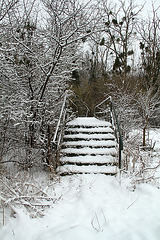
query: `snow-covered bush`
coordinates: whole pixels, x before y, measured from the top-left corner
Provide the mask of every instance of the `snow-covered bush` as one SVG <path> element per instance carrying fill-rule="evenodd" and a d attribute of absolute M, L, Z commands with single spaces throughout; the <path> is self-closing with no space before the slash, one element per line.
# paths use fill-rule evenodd
<path fill-rule="evenodd" d="M 124 146 L 122 162 L 123 163 L 122 174 L 123 176 L 127 176 L 131 181 L 131 185 L 134 189 L 138 183 L 147 183 L 149 182 L 159 187 L 159 169 L 160 165 L 159 154 L 160 147 L 158 139 L 155 138 L 156 132 L 159 133 L 159 129 L 151 130 L 149 131 L 147 139 L 148 144 L 146 145 L 149 147 L 143 148 L 141 144 L 142 140 L 142 129 L 137 129 L 137 130 L 130 132 L 129 137 L 124 142 Z"/>
<path fill-rule="evenodd" d="M 15 217 L 19 215 L 19 211 L 23 211 L 26 214 L 32 218 L 44 216 L 45 210 L 53 206 L 57 199 L 54 194 L 54 186 L 56 181 L 58 181 L 58 178 L 50 175 L 44 172 L 37 172 L 20 171 L 19 173 L 10 175 L 6 173 L 4 175 L 1 171 L 0 182 L 0 205 L 1 211 L 0 213 L 3 224 L 7 221 L 5 216 L 10 214 L 10 216 Z"/>

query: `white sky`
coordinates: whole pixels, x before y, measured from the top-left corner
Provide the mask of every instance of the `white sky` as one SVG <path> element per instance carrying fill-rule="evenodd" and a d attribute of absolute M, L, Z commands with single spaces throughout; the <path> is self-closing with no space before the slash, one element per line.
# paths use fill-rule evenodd
<path fill-rule="evenodd" d="M 145 4 L 143 12 L 145 15 L 150 14 L 148 15 L 152 14 L 152 9 L 153 11 L 152 4 L 154 4 L 155 9 L 159 6 L 160 6 L 160 1 L 158 0 L 153 1 L 151 0 L 145 0 L 147 1 L 141 0 L 136 0 L 135 3 L 136 1 L 138 5 L 143 5 L 144 2 Z M 159 8 L 157 12 L 158 12 L 159 16 L 160 14 L 160 8 Z"/>
<path fill-rule="evenodd" d="M 141 5 L 145 4 L 143 12 L 144 13 L 142 14 L 147 16 L 148 14 L 152 14 L 152 4 L 153 2 L 156 9 L 159 5 L 160 6 L 160 0 L 134 0 L 136 5 L 139 6 L 143 6 Z M 113 3 L 111 4 L 117 3 L 120 1 L 118 0 L 105 0 L 107 1 Z M 159 16 L 160 14 L 160 8 L 158 10 Z M 126 2 L 126 3 L 130 1 L 131 0 L 125 0 Z M 81 0 L 84 2 L 85 0 Z M 89 0 L 86 0 L 88 2 Z M 95 1 L 93 0 L 91 0 L 91 1 Z"/>

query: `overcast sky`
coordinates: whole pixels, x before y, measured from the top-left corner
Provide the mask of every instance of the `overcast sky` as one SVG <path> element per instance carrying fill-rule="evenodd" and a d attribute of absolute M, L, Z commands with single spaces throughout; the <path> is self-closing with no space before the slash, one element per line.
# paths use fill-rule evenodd
<path fill-rule="evenodd" d="M 133 0 L 136 2 L 134 3 L 138 5 L 139 6 L 143 6 L 141 5 L 145 4 L 143 11 L 143 15 L 147 15 L 145 16 L 149 15 L 147 14 L 152 15 L 152 3 L 154 3 L 155 9 L 159 6 L 160 6 L 160 0 Z M 118 0 L 108 0 L 108 2 L 117 3 L 120 1 Z M 160 7 L 158 10 L 158 14 L 160 15 Z M 127 3 L 129 0 L 126 0 Z"/>
<path fill-rule="evenodd" d="M 142 4 L 142 6 L 144 2 L 145 4 L 144 11 L 143 9 L 144 14 L 151 14 L 152 12 L 152 3 L 154 3 L 155 9 L 159 6 L 160 6 L 160 0 L 154 0 L 156 1 L 149 0 L 143 1 L 145 0 L 136 0 L 136 1 L 138 5 Z M 159 7 L 158 12 L 160 15 L 160 9 Z"/>

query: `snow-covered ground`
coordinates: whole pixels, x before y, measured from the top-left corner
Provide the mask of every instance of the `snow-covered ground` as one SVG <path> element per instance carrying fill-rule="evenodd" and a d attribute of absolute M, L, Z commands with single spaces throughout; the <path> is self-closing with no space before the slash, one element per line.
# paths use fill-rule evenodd
<path fill-rule="evenodd" d="M 4 212 L 5 217 L 3 226 L 1 217 L 0 239 L 5 240 L 90 240 L 160 240 L 160 188 L 158 174 L 159 174 L 158 167 L 155 180 L 148 183 L 142 183 L 136 184 L 136 188 L 132 188 L 132 180 L 130 176 L 120 174 L 115 177 L 95 174 L 78 175 L 61 177 L 56 183 L 50 181 L 50 185 L 48 194 L 57 201 L 52 201 L 51 207 L 44 210 L 44 217 L 31 218 L 23 206 L 16 206 L 17 215 L 10 217 L 9 212 L 6 208 Z M 152 153 L 155 160 L 155 165 L 158 164 L 160 151 L 160 130 L 153 130 L 150 134 L 150 138 L 155 144 L 155 152 Z M 36 180 L 42 183 L 43 173 L 36 173 Z"/>
<path fill-rule="evenodd" d="M 103 175 L 80 175 L 82 176 L 63 177 L 60 183 L 57 183 L 55 190 L 56 198 L 60 197 L 59 201 L 54 204 L 53 207 L 47 210 L 43 218 L 30 218 L 24 213 L 22 209 L 19 209 L 19 215 L 15 218 L 11 217 L 7 217 L 5 226 L 0 229 L 0 239 L 5 240 L 10 240 L 14 239 L 19 240 L 80 240 L 107 240 L 105 239 L 116 240 L 159 240 L 160 236 L 160 190 L 155 186 L 147 184 L 140 184 L 134 192 L 126 188 L 128 184 L 127 180 L 121 181 L 117 178 Z"/>

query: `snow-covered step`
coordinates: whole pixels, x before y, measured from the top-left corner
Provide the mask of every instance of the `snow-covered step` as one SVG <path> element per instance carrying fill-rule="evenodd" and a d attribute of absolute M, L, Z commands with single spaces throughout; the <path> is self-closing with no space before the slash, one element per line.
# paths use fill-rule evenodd
<path fill-rule="evenodd" d="M 105 126 L 111 127 L 111 123 L 100 120 L 93 117 L 79 117 L 73 120 L 68 123 L 67 122 L 67 126 L 83 126 L 87 127 L 88 126 L 93 126 L 91 127 L 95 126 L 98 127 L 103 126 L 107 127 Z"/>
<path fill-rule="evenodd" d="M 76 128 L 70 128 L 66 129 L 67 132 L 78 133 L 89 133 L 87 134 L 92 133 L 114 133 L 113 129 L 112 128 L 107 126 L 108 127 L 93 127 L 95 128 L 91 127 L 89 128 L 83 127 L 81 126 L 80 128 L 74 127 Z"/>
<path fill-rule="evenodd" d="M 98 173 L 110 175 L 115 175 L 117 172 L 117 167 L 115 166 L 94 166 L 96 165 L 92 166 L 93 165 L 88 166 L 84 166 L 70 165 L 64 165 L 66 166 L 61 166 L 57 168 L 58 172 L 62 175 L 73 174 L 92 173 L 96 173 L 96 174 Z"/>
<path fill-rule="evenodd" d="M 62 145 L 61 153 L 61 157 L 59 161 L 59 166 L 56 170 L 62 175 L 78 173 L 93 173 L 116 174 L 117 172 L 118 161 L 117 160 L 117 145 L 113 129 L 111 123 L 97 119 L 93 117 L 87 117 L 82 118 L 77 118 L 69 122 L 66 127 L 63 139 L 64 141 Z"/>
<path fill-rule="evenodd" d="M 103 140 L 87 140 L 89 141 L 85 140 L 79 140 L 81 141 L 76 141 L 64 142 L 63 145 L 65 147 L 80 147 L 78 146 L 82 147 L 86 146 L 87 147 L 95 147 L 95 148 L 99 147 L 103 148 L 104 147 L 113 147 L 117 146 L 116 142 L 112 140 L 107 140 L 109 141 Z"/>
<path fill-rule="evenodd" d="M 88 146 L 97 147 L 115 147 L 117 145 L 115 141 L 111 140 L 106 141 L 104 140 L 90 140 L 86 141 L 88 140 L 84 141 L 86 140 L 82 140 L 80 141 L 64 142 L 63 145 L 66 146 L 86 146 L 90 147 Z"/>
<path fill-rule="evenodd" d="M 99 149 L 95 148 L 91 148 L 86 147 L 78 149 L 72 148 L 68 148 L 64 149 L 63 148 L 61 152 L 65 154 L 65 153 L 68 154 L 73 155 L 71 154 L 80 155 L 108 155 L 115 156 L 116 154 L 117 153 L 115 148 L 109 149 L 111 148 L 99 148 L 101 149 L 97 148 Z"/>
<path fill-rule="evenodd" d="M 109 133 L 105 134 L 101 134 L 97 133 L 86 134 L 80 133 L 78 134 L 69 134 L 64 136 L 64 139 L 103 139 L 110 140 L 115 139 L 115 136 L 112 134 L 107 134 Z"/>
<path fill-rule="evenodd" d="M 97 155 L 95 156 L 88 155 L 84 156 L 75 156 L 74 158 L 68 157 L 65 156 L 61 158 L 61 163 L 63 164 L 67 163 L 68 164 L 72 163 L 79 164 L 79 163 L 84 164 L 107 164 L 116 165 L 117 163 L 116 158 L 112 156 L 108 155 L 109 156 L 105 155 Z"/>

